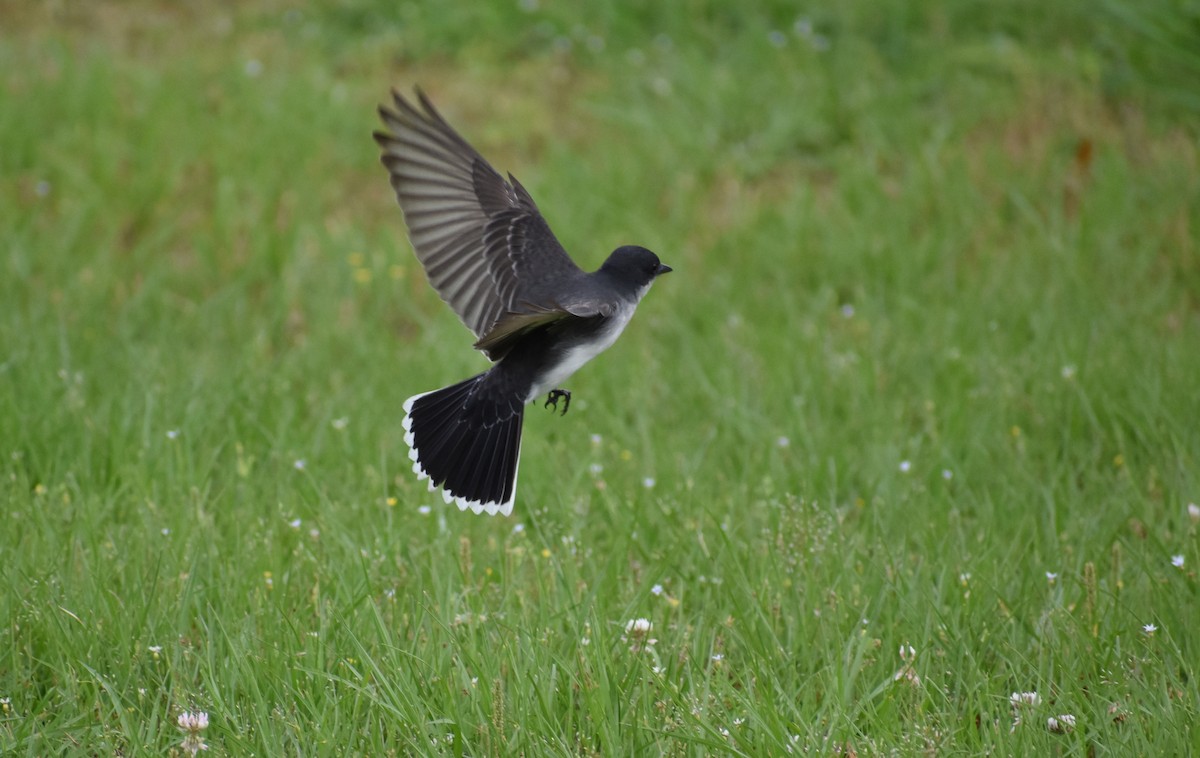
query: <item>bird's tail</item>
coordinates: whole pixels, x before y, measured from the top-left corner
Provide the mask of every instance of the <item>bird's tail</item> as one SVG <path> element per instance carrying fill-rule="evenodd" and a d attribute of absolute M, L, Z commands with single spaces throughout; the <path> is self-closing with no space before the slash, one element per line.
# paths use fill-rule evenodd
<path fill-rule="evenodd" d="M 419 479 L 428 479 L 431 491 L 440 486 L 446 503 L 455 502 L 462 511 L 469 508 L 476 513 L 511 515 L 515 495 L 523 417 L 523 401 L 494 397 L 486 390 L 485 373 L 457 384 L 431 392 L 415 395 L 405 401 L 403 426 L 413 468 Z"/>

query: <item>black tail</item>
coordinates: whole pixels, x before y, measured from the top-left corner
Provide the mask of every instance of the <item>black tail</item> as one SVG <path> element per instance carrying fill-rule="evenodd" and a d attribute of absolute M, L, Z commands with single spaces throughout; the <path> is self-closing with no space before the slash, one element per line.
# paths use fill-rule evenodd
<path fill-rule="evenodd" d="M 406 414 L 403 423 L 414 471 L 420 479 L 429 479 L 431 491 L 441 486 L 446 503 L 455 502 L 461 510 L 470 509 L 477 513 L 510 515 L 515 495 L 524 404 L 522 399 L 497 395 L 485 380 L 485 373 L 451 386 L 411 397 L 403 405 Z"/>

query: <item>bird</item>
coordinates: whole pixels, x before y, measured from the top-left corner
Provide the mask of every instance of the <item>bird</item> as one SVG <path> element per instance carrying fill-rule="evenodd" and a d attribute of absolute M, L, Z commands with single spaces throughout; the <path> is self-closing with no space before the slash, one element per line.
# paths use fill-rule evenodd
<path fill-rule="evenodd" d="M 391 104 L 378 107 L 384 129 L 373 132 L 407 227 L 409 240 L 431 286 L 475 336 L 474 346 L 493 363 L 488 370 L 449 386 L 411 396 L 404 402 L 402 427 L 414 474 L 461 510 L 510 516 L 515 499 L 525 405 L 547 395 L 545 407 L 567 413 L 572 395 L 560 386 L 576 371 L 616 341 L 656 278 L 672 270 L 654 252 L 637 245 L 618 246 L 595 272 L 583 272 L 558 241 L 530 194 L 510 172 L 505 179 L 442 117 L 422 90 L 415 88 L 415 103 L 393 88 Z"/>

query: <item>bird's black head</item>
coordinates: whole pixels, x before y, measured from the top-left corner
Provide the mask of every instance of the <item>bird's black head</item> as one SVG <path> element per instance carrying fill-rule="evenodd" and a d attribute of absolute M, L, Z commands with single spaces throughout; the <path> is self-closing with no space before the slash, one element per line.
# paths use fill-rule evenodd
<path fill-rule="evenodd" d="M 649 285 L 657 276 L 670 272 L 671 268 L 661 262 L 656 254 L 644 247 L 628 245 L 617 248 L 612 252 L 599 271 L 616 280 L 639 288 Z"/>

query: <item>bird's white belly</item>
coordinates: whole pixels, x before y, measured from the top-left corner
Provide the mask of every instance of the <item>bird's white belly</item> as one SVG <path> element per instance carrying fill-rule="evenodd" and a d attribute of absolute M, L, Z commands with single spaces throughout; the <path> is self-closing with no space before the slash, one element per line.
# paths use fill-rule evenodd
<path fill-rule="evenodd" d="M 567 350 L 562 360 L 537 383 L 532 386 L 525 400 L 528 404 L 553 389 L 557 388 L 586 363 L 611 346 L 619 336 L 627 324 L 632 313 L 620 312 L 612 320 L 609 330 L 603 333 L 598 340 L 590 344 L 577 346 Z"/>

